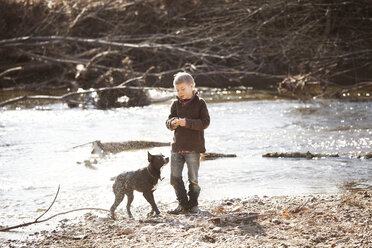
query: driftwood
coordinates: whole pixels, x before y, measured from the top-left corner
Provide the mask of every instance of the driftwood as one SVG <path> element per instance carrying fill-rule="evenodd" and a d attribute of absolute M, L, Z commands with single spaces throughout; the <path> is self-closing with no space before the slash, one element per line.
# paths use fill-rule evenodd
<path fill-rule="evenodd" d="M 230 154 L 214 153 L 203 153 L 201 154 L 201 158 L 202 162 L 204 160 L 214 160 L 220 158 L 230 158 L 237 157 L 237 155 L 235 154 Z"/>
<path fill-rule="evenodd" d="M 132 150 L 149 149 L 147 148 L 159 147 L 170 146 L 170 142 L 159 142 L 138 140 L 121 142 L 102 142 L 98 140 L 86 143 L 73 147 L 73 149 L 83 146 L 92 144 L 92 149 L 91 153 L 100 156 L 98 157 L 103 157 L 109 154 L 114 154 L 125 151 Z M 220 158 L 230 158 L 237 157 L 237 154 L 210 153 L 201 153 L 200 156 L 201 161 L 210 160 L 214 160 Z M 91 169 L 96 169 L 92 164 L 97 164 L 97 160 L 93 159 L 92 161 L 88 160 L 85 160 L 84 163 L 85 166 Z M 84 162 L 78 162 L 78 164 L 82 164 Z"/>
<path fill-rule="evenodd" d="M 358 158 L 363 159 L 372 159 L 372 152 L 370 153 L 369 153 L 358 155 Z"/>
<path fill-rule="evenodd" d="M 40 95 L 26 96 L 22 96 L 6 100 L 7 101 L 0 102 L 0 107 L 24 101 L 37 101 L 42 100 L 66 102 L 71 107 L 76 107 L 80 105 L 85 106 L 88 104 L 93 104 L 96 108 L 105 109 L 116 107 L 121 107 L 144 106 L 154 103 L 166 101 L 174 97 L 173 94 L 162 98 L 152 99 L 146 93 L 147 90 L 155 90 L 158 88 L 125 86 L 125 82 L 118 86 L 86 90 L 81 90 L 74 92 L 70 92 L 61 96 Z M 123 96 L 126 96 L 126 101 L 122 102 L 118 102 L 118 99 Z M 97 97 L 93 98 L 88 96 L 93 93 L 97 93 Z M 138 78 L 126 80 L 130 82 Z M 169 91 L 166 89 L 160 89 L 162 90 Z"/>
<path fill-rule="evenodd" d="M 148 141 L 138 140 L 134 141 L 116 142 L 106 142 L 102 143 L 102 142 L 98 140 L 96 141 L 91 142 L 93 148 L 91 153 L 93 154 L 97 154 L 100 156 L 104 156 L 108 154 L 113 154 L 125 151 L 132 150 L 146 149 L 155 147 L 170 146 L 170 142 L 158 142 Z"/>
<path fill-rule="evenodd" d="M 286 77 L 283 81 L 279 83 L 277 89 L 279 94 L 282 95 L 293 97 L 301 99 L 311 99 L 316 96 L 322 95 L 325 90 L 325 85 L 309 75 L 297 75 Z"/>
<path fill-rule="evenodd" d="M 88 143 L 82 145 L 91 144 L 93 149 L 91 153 L 94 154 L 98 154 L 99 156 L 103 156 L 111 153 L 113 154 L 125 151 L 130 150 L 146 149 L 154 147 L 170 146 L 170 142 L 163 142 L 143 141 L 139 140 L 139 141 L 114 142 L 109 142 L 103 143 L 98 140 Z M 237 157 L 237 154 L 209 153 L 201 153 L 201 160 L 212 160 L 220 158 L 226 158 Z"/>
<path fill-rule="evenodd" d="M 299 74 L 294 76 L 289 76 L 284 79 L 278 84 L 277 89 L 278 93 L 283 96 L 297 98 L 302 100 L 306 100 L 318 98 L 338 98 L 366 100 L 372 100 L 372 82 L 364 82 L 353 85 L 340 87 L 323 80 L 319 80 L 311 76 L 310 74 L 304 75 Z"/>
<path fill-rule="evenodd" d="M 298 152 L 284 153 L 273 152 L 271 153 L 267 153 L 263 155 L 262 156 L 262 157 L 275 158 L 302 158 L 311 159 L 315 158 L 338 157 L 342 157 L 338 154 L 316 154 L 310 153 L 309 151 L 305 153 Z M 372 153 L 367 153 L 363 154 L 361 154 L 351 157 L 362 159 L 372 159 Z M 345 157 L 347 156 L 349 155 L 345 155 Z"/>
<path fill-rule="evenodd" d="M 284 153 L 272 152 L 274 153 L 269 153 L 262 155 L 263 157 L 276 158 L 302 158 L 311 159 L 315 158 L 332 157 L 339 157 L 339 155 L 337 154 L 314 154 L 309 152 L 303 153 L 298 152 L 288 153 Z"/>
<path fill-rule="evenodd" d="M 98 208 L 83 208 L 75 209 L 64 212 L 58 213 L 54 215 L 44 219 L 39 219 L 43 216 L 49 211 L 55 202 L 57 198 L 60 188 L 60 186 L 58 186 L 58 189 L 55 195 L 54 199 L 48 208 L 48 209 L 45 210 L 43 214 L 42 214 L 33 221 L 32 222 L 28 222 L 21 224 L 13 226 L 2 228 L 1 227 L 0 232 L 4 232 L 23 227 L 48 221 L 49 220 L 58 216 L 73 212 L 85 210 L 89 210 L 104 211 L 109 212 L 109 210 Z"/>

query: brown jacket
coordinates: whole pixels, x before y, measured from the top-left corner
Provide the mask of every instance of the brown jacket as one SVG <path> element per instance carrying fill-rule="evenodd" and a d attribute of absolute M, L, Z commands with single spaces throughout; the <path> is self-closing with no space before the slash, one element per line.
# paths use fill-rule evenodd
<path fill-rule="evenodd" d="M 210 118 L 206 103 L 203 99 L 198 97 L 197 93 L 195 93 L 195 97 L 186 106 L 177 96 L 177 100 L 173 101 L 171 108 L 171 112 L 166 122 L 167 128 L 175 131 L 173 140 L 172 145 L 172 152 L 187 151 L 193 151 L 203 153 L 206 151 L 205 146 L 204 134 L 204 130 L 209 126 L 210 122 Z M 186 118 L 186 127 L 180 127 L 182 126 L 176 127 L 172 126 L 171 123 L 175 118 Z"/>

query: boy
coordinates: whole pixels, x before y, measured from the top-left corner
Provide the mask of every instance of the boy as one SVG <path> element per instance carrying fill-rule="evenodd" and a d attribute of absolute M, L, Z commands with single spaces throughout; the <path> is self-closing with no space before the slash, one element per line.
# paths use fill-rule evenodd
<path fill-rule="evenodd" d="M 200 154 L 205 152 L 204 130 L 210 125 L 210 119 L 206 103 L 203 99 L 198 97 L 198 94 L 195 88 L 195 83 L 193 78 L 189 73 L 181 72 L 175 75 L 173 83 L 174 87 L 177 92 L 177 99 L 173 101 L 171 108 L 171 112 L 166 122 L 167 129 L 174 130 L 174 136 L 172 144 L 171 159 L 171 184 L 174 188 L 179 204 L 177 208 L 169 213 L 174 214 L 182 213 L 188 210 L 194 213 L 200 212 L 198 205 L 198 199 L 201 189 L 198 183 L 198 173 L 200 161 Z M 185 161 L 188 169 L 189 191 L 187 195 L 184 183 L 182 177 L 182 173 Z"/>

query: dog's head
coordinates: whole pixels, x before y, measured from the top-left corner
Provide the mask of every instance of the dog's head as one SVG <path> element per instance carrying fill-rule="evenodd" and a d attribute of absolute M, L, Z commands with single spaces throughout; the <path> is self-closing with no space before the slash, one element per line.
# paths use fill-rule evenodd
<path fill-rule="evenodd" d="M 148 160 L 153 168 L 158 170 L 160 171 L 162 167 L 168 163 L 169 162 L 169 158 L 161 154 L 157 155 L 153 155 L 148 152 Z"/>

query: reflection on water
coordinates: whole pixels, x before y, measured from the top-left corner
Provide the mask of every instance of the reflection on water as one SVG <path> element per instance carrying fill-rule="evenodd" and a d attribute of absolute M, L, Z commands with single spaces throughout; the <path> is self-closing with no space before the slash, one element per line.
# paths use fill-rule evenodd
<path fill-rule="evenodd" d="M 312 193 L 334 193 L 340 191 L 344 184 L 352 182 L 358 187 L 371 187 L 371 160 L 349 158 L 357 154 L 371 152 L 372 140 L 372 105 L 367 102 L 354 102 L 320 101 L 309 103 L 281 100 L 270 101 L 209 102 L 211 124 L 205 133 L 208 152 L 229 153 L 236 153 L 238 157 L 202 162 L 200 172 L 200 183 L 202 187 L 201 200 L 241 197 L 255 195 L 274 195 Z M 73 149 L 74 146 L 97 140 L 104 141 L 148 140 L 166 142 L 171 140 L 173 134 L 165 128 L 164 122 L 168 115 L 170 102 L 139 108 L 116 109 L 103 111 L 91 109 L 70 109 L 61 104 L 48 105 L 49 111 L 42 111 L 35 109 L 2 111 L 0 119 L 0 217 L 3 221 L 0 225 L 18 223 L 22 221 L 32 220 L 40 214 L 37 209 L 47 208 L 52 200 L 58 185 L 62 185 L 59 196 L 53 207 L 53 213 L 81 207 L 98 207 L 108 209 L 113 202 L 112 183 L 109 179 L 125 170 L 132 170 L 145 166 L 147 157 L 145 150 L 125 152 L 113 155 L 99 162 L 96 166 L 98 170 L 91 170 L 77 163 L 90 158 L 91 146 L 83 146 Z M 313 159 L 276 159 L 262 158 L 262 153 L 275 152 L 303 152 L 340 154 L 341 158 Z M 166 179 L 159 183 L 155 196 L 160 205 L 174 207 L 175 201 L 173 190 L 169 184 L 169 165 L 162 171 Z M 152 148 L 149 152 L 170 155 L 169 147 Z M 133 206 L 147 205 L 140 194 L 135 194 Z M 119 209 L 119 214 L 124 208 L 124 203 Z"/>

